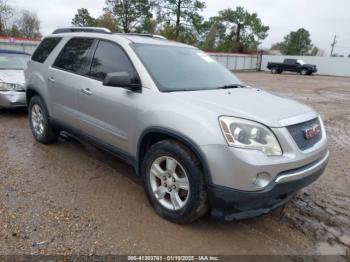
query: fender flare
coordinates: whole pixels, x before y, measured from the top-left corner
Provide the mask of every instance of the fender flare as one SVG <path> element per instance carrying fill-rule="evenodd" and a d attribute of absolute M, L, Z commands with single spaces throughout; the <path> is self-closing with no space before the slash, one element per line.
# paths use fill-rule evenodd
<path fill-rule="evenodd" d="M 138 171 L 138 175 L 140 170 L 141 162 L 141 158 L 140 154 L 141 150 L 141 144 L 145 136 L 151 133 L 160 133 L 173 138 L 179 141 L 185 145 L 191 150 L 192 150 L 197 157 L 203 169 L 203 171 L 207 185 L 211 185 L 212 181 L 209 166 L 208 167 L 208 162 L 204 154 L 198 145 L 191 139 L 185 135 L 177 131 L 167 128 L 156 126 L 152 127 L 150 127 L 144 130 L 141 134 L 138 140 L 137 147 L 137 153 Z"/>

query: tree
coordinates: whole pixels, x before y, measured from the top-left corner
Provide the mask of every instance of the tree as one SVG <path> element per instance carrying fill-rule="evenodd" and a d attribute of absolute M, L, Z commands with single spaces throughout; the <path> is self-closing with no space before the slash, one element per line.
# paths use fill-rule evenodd
<path fill-rule="evenodd" d="M 149 0 L 106 0 L 107 8 L 104 10 L 109 11 L 113 14 L 117 24 L 121 26 L 123 32 L 128 33 L 136 30 L 139 26 L 143 24 L 146 19 L 153 16 L 150 12 L 151 6 Z"/>
<path fill-rule="evenodd" d="M 158 34 L 158 28 L 157 30 L 158 22 L 157 20 L 152 18 L 153 17 L 149 17 L 144 20 L 143 24 L 140 25 L 136 30 L 137 32 L 142 33 L 154 34 Z"/>
<path fill-rule="evenodd" d="M 5 34 L 9 27 L 10 19 L 12 18 L 14 11 L 14 9 L 10 6 L 7 4 L 7 0 L 0 0 L 0 34 L 3 35 Z"/>
<path fill-rule="evenodd" d="M 77 9 L 77 13 L 72 20 L 71 23 L 73 26 L 81 27 L 96 26 L 97 22 L 96 19 L 91 16 L 88 10 L 84 8 L 79 8 L 81 9 Z"/>
<path fill-rule="evenodd" d="M 284 37 L 284 41 L 280 43 L 276 44 L 280 47 L 282 54 L 287 55 L 307 55 L 313 47 L 312 42 L 310 38 L 310 33 L 306 30 L 303 28 L 301 28 L 296 31 L 293 31 Z"/>
<path fill-rule="evenodd" d="M 199 14 L 205 7 L 205 3 L 201 1 L 197 0 L 159 0 L 157 5 L 158 11 L 159 20 L 165 22 L 165 27 L 174 29 L 173 35 L 172 39 L 181 40 L 186 40 L 187 37 L 193 38 L 194 34 L 196 34 L 201 25 L 203 18 Z"/>
<path fill-rule="evenodd" d="M 217 20 L 225 25 L 227 31 L 225 34 L 224 41 L 227 43 L 222 43 L 226 48 L 230 46 L 232 51 L 244 51 L 242 49 L 256 49 L 260 42 L 265 39 L 268 35 L 269 27 L 262 24 L 262 22 L 257 13 L 250 13 L 242 7 L 238 7 L 234 10 L 229 8 L 224 10 L 220 11 Z"/>
<path fill-rule="evenodd" d="M 320 49 L 319 51 L 319 47 L 318 49 L 315 45 L 310 52 L 309 55 L 314 56 L 315 56 L 319 55 Z"/>
<path fill-rule="evenodd" d="M 12 30 L 16 30 L 14 27 L 17 27 L 18 31 L 20 32 L 22 37 L 33 38 L 39 38 L 41 37 L 40 28 L 40 22 L 36 14 L 31 12 L 27 10 L 23 10 L 19 19 L 16 24 L 16 25 L 13 26 Z"/>
<path fill-rule="evenodd" d="M 116 20 L 111 12 L 107 11 L 105 11 L 101 16 L 96 19 L 96 26 L 100 27 L 104 27 L 108 29 L 112 32 L 118 32 L 120 31 Z"/>

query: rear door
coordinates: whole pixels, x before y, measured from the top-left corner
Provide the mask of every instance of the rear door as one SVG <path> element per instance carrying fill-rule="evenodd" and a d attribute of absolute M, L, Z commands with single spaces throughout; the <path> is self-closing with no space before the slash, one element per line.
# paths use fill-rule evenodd
<path fill-rule="evenodd" d="M 130 138 L 135 130 L 137 115 L 137 105 L 142 93 L 130 91 L 119 87 L 104 86 L 102 82 L 107 73 L 118 72 L 128 72 L 132 77 L 139 78 L 129 58 L 123 49 L 118 45 L 110 41 L 100 40 L 93 55 L 90 69 L 82 84 L 83 89 L 79 93 L 80 124 L 81 128 L 84 132 L 109 146 L 120 149 L 124 153 L 130 153 Z"/>
<path fill-rule="evenodd" d="M 93 45 L 95 40 L 91 38 L 71 38 L 66 44 L 56 59 L 53 65 L 49 68 L 48 75 L 49 88 L 52 102 L 52 115 L 55 119 L 64 124 L 74 128 L 79 128 L 78 121 L 79 114 L 78 101 L 78 94 L 83 87 L 82 84 L 82 80 L 88 69 L 89 53 Z"/>

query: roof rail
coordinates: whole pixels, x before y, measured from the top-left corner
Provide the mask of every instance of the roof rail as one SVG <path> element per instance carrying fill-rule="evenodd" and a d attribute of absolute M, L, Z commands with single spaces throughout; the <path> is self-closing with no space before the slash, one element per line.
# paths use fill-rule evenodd
<path fill-rule="evenodd" d="M 69 28 L 59 28 L 53 31 L 52 34 L 66 33 L 75 32 L 86 32 L 97 33 L 108 34 L 112 34 L 112 33 L 109 29 L 102 27 L 71 27 Z"/>
<path fill-rule="evenodd" d="M 119 33 L 122 35 L 128 35 L 137 36 L 150 37 L 163 39 L 167 40 L 165 39 L 168 39 L 163 36 L 154 34 L 138 33 Z"/>

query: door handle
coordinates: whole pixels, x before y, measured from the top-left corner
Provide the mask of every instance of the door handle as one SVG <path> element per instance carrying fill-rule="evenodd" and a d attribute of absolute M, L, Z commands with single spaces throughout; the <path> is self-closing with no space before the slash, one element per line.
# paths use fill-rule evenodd
<path fill-rule="evenodd" d="M 86 89 L 81 89 L 81 92 L 84 94 L 91 96 L 92 94 L 91 90 L 88 88 L 84 88 Z"/>
<path fill-rule="evenodd" d="M 53 77 L 49 77 L 49 79 L 48 79 L 51 83 L 55 83 L 55 79 Z"/>

